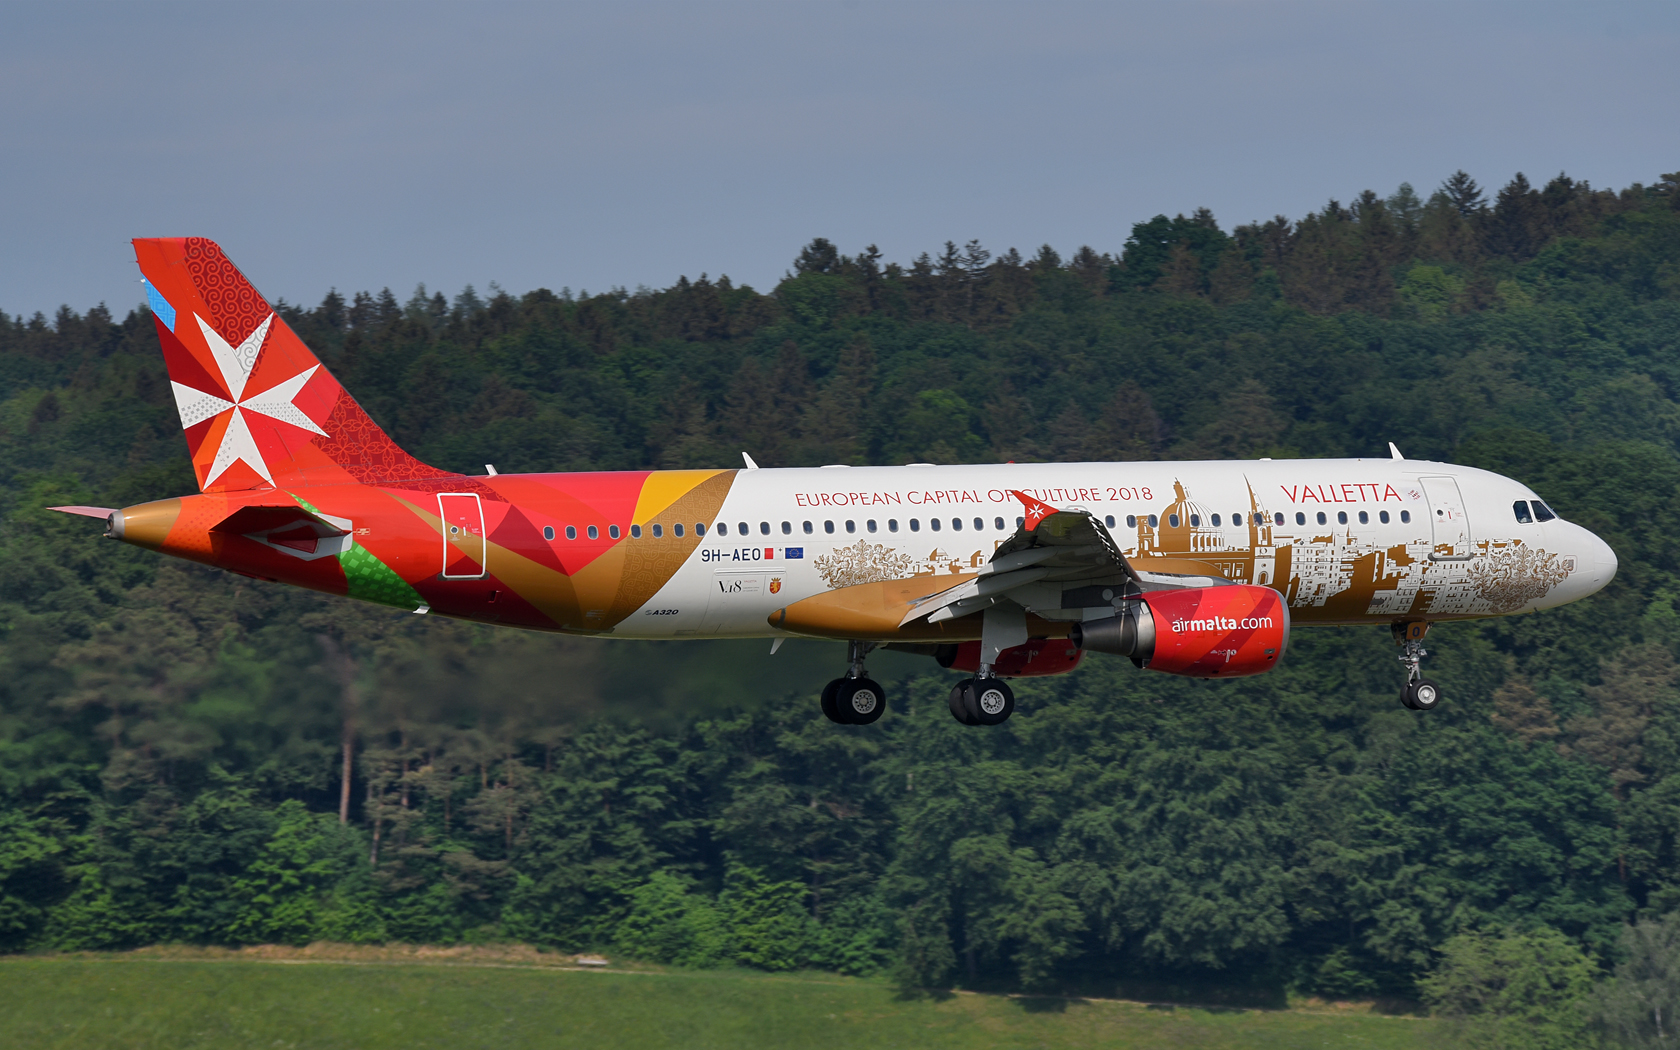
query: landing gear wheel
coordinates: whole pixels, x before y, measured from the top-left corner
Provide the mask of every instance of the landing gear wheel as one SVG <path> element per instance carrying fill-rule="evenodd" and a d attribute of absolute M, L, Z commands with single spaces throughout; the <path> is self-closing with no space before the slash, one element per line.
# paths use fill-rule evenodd
<path fill-rule="evenodd" d="M 1011 716 L 1016 705 L 1012 691 L 1000 678 L 965 679 L 954 687 L 950 695 L 949 704 L 953 717 L 962 724 L 971 726 L 1000 724 Z"/>
<path fill-rule="evenodd" d="M 1433 710 L 1440 703 L 1440 692 L 1437 684 L 1426 678 L 1420 678 L 1408 683 L 1402 693 L 1402 703 L 1412 710 L 1425 711 Z"/>
<path fill-rule="evenodd" d="M 963 725 L 971 726 L 980 724 L 975 714 L 970 714 L 969 693 L 973 680 L 964 680 L 953 687 L 949 695 L 949 708 L 953 718 Z"/>
<path fill-rule="evenodd" d="M 971 686 L 972 702 L 980 725 L 997 725 L 1007 720 L 1014 712 L 1015 702 L 1012 691 L 1007 684 L 1000 679 L 976 679 Z"/>
<path fill-rule="evenodd" d="M 846 724 L 838 708 L 837 699 L 839 687 L 847 680 L 838 679 L 827 683 L 821 693 L 821 708 L 823 713 L 832 723 Z"/>
<path fill-rule="evenodd" d="M 866 725 L 878 719 L 885 710 L 885 696 L 881 686 L 868 678 L 844 678 L 831 683 L 835 688 L 835 706 L 840 717 L 836 720 L 847 724 Z"/>

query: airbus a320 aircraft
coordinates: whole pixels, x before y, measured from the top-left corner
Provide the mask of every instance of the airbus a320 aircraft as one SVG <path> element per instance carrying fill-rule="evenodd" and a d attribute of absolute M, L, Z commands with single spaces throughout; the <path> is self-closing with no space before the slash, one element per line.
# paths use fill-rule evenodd
<path fill-rule="evenodd" d="M 951 690 L 950 712 L 965 725 L 996 725 L 1011 716 L 1015 701 L 1005 679 L 1071 672 L 1087 650 L 1129 658 L 1143 669 L 1206 679 L 1262 674 L 1283 659 L 1293 625 L 1389 625 L 1407 672 L 1401 702 L 1418 711 L 1436 707 L 1440 690 L 1419 671 L 1430 623 L 1538 611 L 1602 589 L 1618 568 L 1614 552 L 1592 532 L 1562 520 L 1526 485 L 1476 468 L 1392 458 L 1229 462 L 1140 462 L 760 469 L 744 454 L 745 469 L 464 475 L 431 467 L 406 454 L 374 423 L 211 240 L 187 237 L 134 242 L 201 493 L 123 508 L 55 508 L 105 519 L 107 537 L 231 571 L 413 611 L 565 634 L 648 639 L 759 637 L 845 640 L 850 668 L 822 691 L 822 711 L 836 723 L 870 724 L 885 710 L 884 691 L 865 674 L 865 655 L 880 645 L 924 654 L 968 675 Z"/>

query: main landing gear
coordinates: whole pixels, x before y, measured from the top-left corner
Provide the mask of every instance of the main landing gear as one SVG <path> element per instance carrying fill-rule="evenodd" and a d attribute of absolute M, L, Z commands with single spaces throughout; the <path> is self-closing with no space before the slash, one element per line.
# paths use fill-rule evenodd
<path fill-rule="evenodd" d="M 1012 691 L 1004 681 L 989 674 L 989 667 L 982 666 L 982 676 L 958 682 L 949 695 L 949 706 L 952 716 L 962 724 L 972 726 L 1001 724 L 1011 716 L 1016 706 Z"/>
<path fill-rule="evenodd" d="M 1401 693 L 1400 699 L 1402 704 L 1409 709 L 1421 711 L 1433 710 L 1440 702 L 1440 691 L 1437 683 L 1421 676 L 1421 659 L 1428 654 L 1421 644 L 1430 626 L 1425 620 L 1393 623 L 1392 630 L 1396 643 L 1402 646 L 1403 652 L 1399 659 L 1407 668 L 1407 682 Z"/>
<path fill-rule="evenodd" d="M 830 682 L 823 690 L 821 700 L 822 711 L 830 721 L 841 724 L 863 725 L 873 723 L 885 710 L 885 696 L 881 686 L 866 676 L 863 658 L 876 646 L 872 643 L 851 640 L 848 644 L 849 671 L 847 676 Z"/>

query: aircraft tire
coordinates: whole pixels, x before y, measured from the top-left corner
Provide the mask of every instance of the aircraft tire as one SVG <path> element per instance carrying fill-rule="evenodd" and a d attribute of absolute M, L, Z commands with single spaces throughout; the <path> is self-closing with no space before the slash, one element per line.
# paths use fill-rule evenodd
<path fill-rule="evenodd" d="M 836 697 L 835 706 L 840 717 L 846 724 L 867 725 L 880 718 L 885 708 L 885 692 L 879 684 L 867 678 L 844 678 L 836 681 Z"/>
<path fill-rule="evenodd" d="M 1412 710 L 1425 711 L 1433 710 L 1440 703 L 1440 691 L 1438 685 L 1428 678 L 1421 678 L 1414 682 L 1409 683 L 1403 695 L 1403 699 Z"/>
<path fill-rule="evenodd" d="M 826 684 L 821 695 L 821 708 L 824 715 L 832 722 L 839 724 L 847 724 L 838 706 L 837 698 L 840 686 L 847 680 L 837 679 Z"/>
<path fill-rule="evenodd" d="M 973 679 L 965 679 L 953 687 L 949 696 L 949 707 L 953 718 L 963 725 L 971 726 L 979 724 L 976 714 L 970 711 L 977 712 L 977 708 L 972 708 L 970 701 Z"/>
<path fill-rule="evenodd" d="M 1015 708 L 1013 692 L 1002 679 L 992 678 L 983 680 L 975 680 L 970 687 L 972 699 L 970 703 L 979 725 L 1000 725 L 1011 716 Z"/>

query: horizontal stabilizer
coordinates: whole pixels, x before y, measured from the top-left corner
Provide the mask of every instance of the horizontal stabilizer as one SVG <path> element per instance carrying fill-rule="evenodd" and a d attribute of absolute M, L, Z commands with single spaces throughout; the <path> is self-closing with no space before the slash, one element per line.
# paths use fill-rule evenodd
<path fill-rule="evenodd" d="M 312 513 L 296 505 L 249 505 L 239 509 L 211 528 L 210 532 L 239 535 L 293 556 L 308 560 L 349 550 L 352 523 L 347 519 Z"/>

